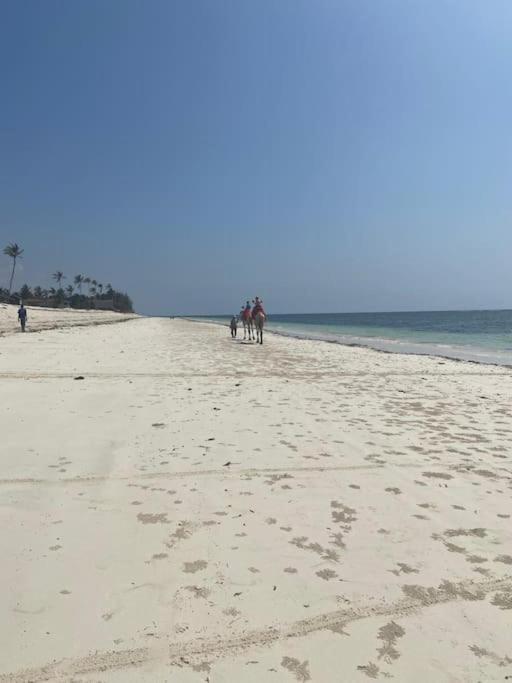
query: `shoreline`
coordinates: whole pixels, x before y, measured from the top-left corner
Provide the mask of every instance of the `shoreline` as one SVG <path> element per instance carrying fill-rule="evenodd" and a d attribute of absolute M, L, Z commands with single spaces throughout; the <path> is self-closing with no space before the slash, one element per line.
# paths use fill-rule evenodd
<path fill-rule="evenodd" d="M 265 335 L 269 334 L 286 338 L 307 341 L 314 341 L 343 346 L 343 347 L 364 349 L 384 354 L 425 357 L 433 359 L 440 359 L 486 366 L 497 367 L 512 370 L 512 364 L 502 363 L 495 361 L 461 357 L 457 356 L 429 351 L 422 352 L 417 350 L 409 351 L 402 349 L 397 350 L 381 348 L 374 346 L 370 343 L 351 342 L 347 341 L 304 334 L 269 329 L 265 327 Z M 229 328 L 229 320 L 225 323 L 219 320 L 207 319 L 201 320 L 201 319 L 185 317 L 179 317 L 175 319 L 185 320 L 189 322 L 215 325 Z M 393 340 L 380 340 L 385 342 L 394 343 Z M 239 330 L 244 328 L 239 324 Z"/>

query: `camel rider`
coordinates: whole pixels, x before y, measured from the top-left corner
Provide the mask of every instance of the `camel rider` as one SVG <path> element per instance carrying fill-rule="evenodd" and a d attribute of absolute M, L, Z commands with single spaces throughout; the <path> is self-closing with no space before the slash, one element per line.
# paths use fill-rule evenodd
<path fill-rule="evenodd" d="M 249 301 L 247 301 L 245 307 L 243 311 L 243 320 L 249 320 L 251 317 L 251 305 Z"/>
<path fill-rule="evenodd" d="M 266 319 L 266 314 L 264 308 L 263 309 L 263 304 L 259 297 L 255 297 L 255 303 L 252 312 L 252 317 L 255 318 L 258 313 L 262 313 Z"/>

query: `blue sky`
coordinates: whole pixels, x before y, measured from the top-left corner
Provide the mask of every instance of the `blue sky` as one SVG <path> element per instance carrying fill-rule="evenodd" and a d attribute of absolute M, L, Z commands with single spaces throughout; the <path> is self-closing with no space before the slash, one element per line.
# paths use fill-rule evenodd
<path fill-rule="evenodd" d="M 0 4 L 0 239 L 19 242 L 26 252 L 16 283 L 49 285 L 51 272 L 82 273 L 129 291 L 139 311 L 154 314 L 233 312 L 247 296 L 262 295 L 270 312 L 293 312 L 512 307 L 512 5 L 509 1 L 323 0 L 98 0 L 4 0 Z M 0 280 L 7 281 L 9 263 L 0 259 Z"/>

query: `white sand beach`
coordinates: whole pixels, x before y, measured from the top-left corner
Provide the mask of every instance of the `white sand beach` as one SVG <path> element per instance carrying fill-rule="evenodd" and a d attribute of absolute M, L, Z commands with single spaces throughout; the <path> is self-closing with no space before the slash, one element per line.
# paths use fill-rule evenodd
<path fill-rule="evenodd" d="M 65 327 L 85 326 L 123 321 L 137 317 L 133 314 L 123 314 L 111 311 L 92 310 L 65 308 L 67 309 L 36 307 L 27 306 L 27 332 L 33 332 Z M 19 324 L 17 320 L 17 307 L 9 304 L 0 304 L 0 335 L 9 334 L 19 331 Z"/>
<path fill-rule="evenodd" d="M 268 335 L 262 347 L 230 340 L 228 328 L 179 320 L 138 318 L 119 324 L 67 327 L 65 313 L 29 312 L 29 330 L 38 315 L 61 327 L 36 334 L 9 334 L 0 338 L 1 435 L 1 514 L 0 681 L 151 682 L 359 682 L 385 680 L 448 683 L 503 681 L 512 674 L 512 370 L 426 357 L 385 354 L 370 350 Z M 75 313 L 78 321 L 98 321 L 102 313 Z"/>

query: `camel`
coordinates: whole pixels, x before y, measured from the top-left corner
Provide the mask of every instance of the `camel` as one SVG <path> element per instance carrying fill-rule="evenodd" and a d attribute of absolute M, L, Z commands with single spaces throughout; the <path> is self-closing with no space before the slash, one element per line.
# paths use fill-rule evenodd
<path fill-rule="evenodd" d="M 252 335 L 252 340 L 256 339 L 254 331 L 254 322 L 250 312 L 248 314 L 242 313 L 242 320 L 244 331 L 244 341 L 246 338 L 246 334 L 248 335 L 248 339 L 251 340 L 251 333 Z"/>
<path fill-rule="evenodd" d="M 258 311 L 255 315 L 253 321 L 254 326 L 256 327 L 257 343 L 263 344 L 263 332 L 264 324 L 266 319 L 265 315 L 262 311 Z"/>

